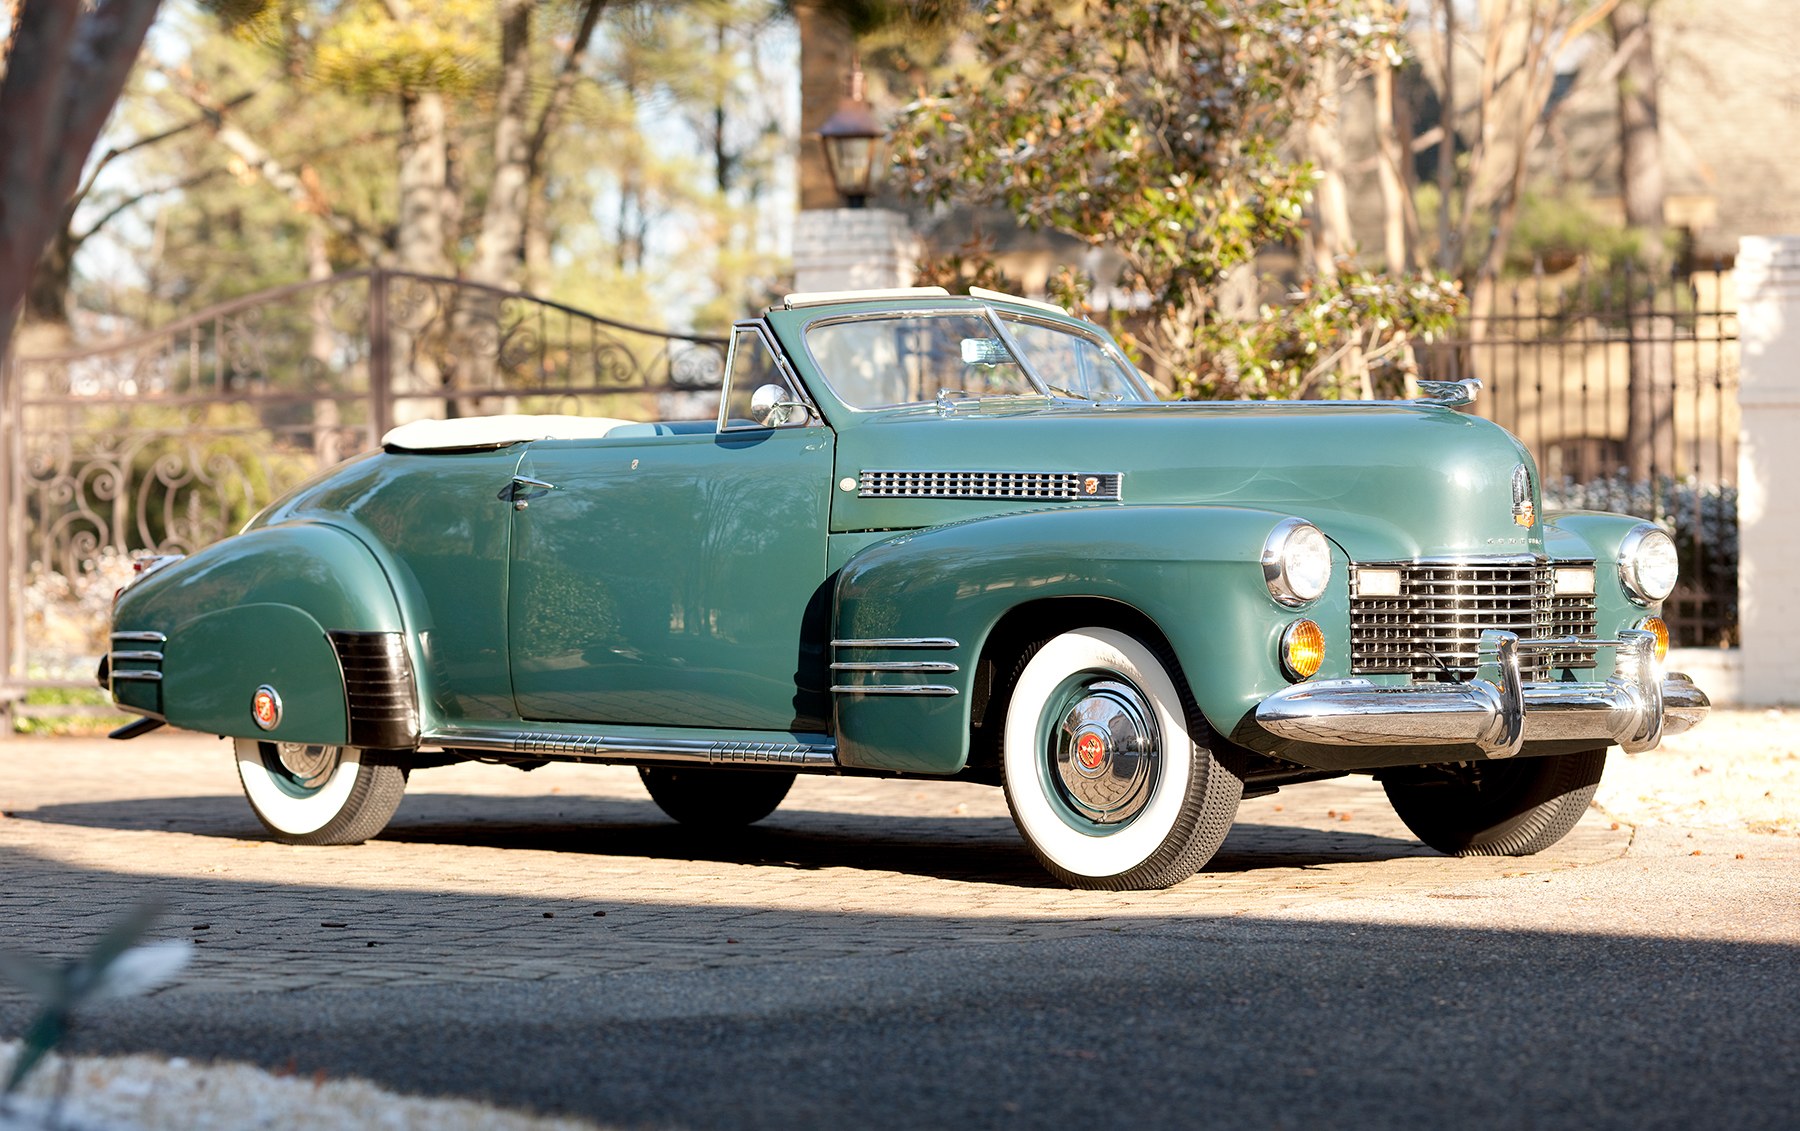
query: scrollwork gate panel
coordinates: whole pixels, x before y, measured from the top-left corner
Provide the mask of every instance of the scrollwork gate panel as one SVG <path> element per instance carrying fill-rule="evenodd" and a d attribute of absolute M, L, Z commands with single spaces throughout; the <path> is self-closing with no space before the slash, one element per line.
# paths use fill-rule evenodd
<path fill-rule="evenodd" d="M 238 529 L 266 503 L 324 468 L 374 446 L 387 426 L 410 419 L 502 412 L 564 412 L 648 420 L 711 417 L 723 371 L 725 339 L 675 335 L 619 324 L 531 296 L 448 279 L 366 270 L 275 290 L 212 308 L 159 330 L 82 352 L 6 359 L 0 425 L 6 443 L 0 485 L 5 537 L 0 538 L 0 700 L 30 686 L 88 686 L 105 643 L 111 596 L 130 575 L 134 554 L 192 552 Z"/>

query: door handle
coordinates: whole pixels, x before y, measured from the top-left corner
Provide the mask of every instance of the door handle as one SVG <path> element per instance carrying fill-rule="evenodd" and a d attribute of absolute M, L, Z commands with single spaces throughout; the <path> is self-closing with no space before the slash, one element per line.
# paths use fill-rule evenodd
<path fill-rule="evenodd" d="M 530 492 L 546 492 L 555 489 L 555 485 L 551 483 L 523 475 L 514 475 L 506 494 L 511 500 L 515 510 L 528 509 Z"/>

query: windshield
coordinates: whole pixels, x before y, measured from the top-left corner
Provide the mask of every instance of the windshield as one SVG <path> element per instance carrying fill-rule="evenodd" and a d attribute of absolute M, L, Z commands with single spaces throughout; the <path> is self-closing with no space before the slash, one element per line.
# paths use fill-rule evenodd
<path fill-rule="evenodd" d="M 1127 364 L 1100 341 L 1059 323 L 1001 313 L 1006 328 L 1003 334 L 985 310 L 933 312 L 899 311 L 890 314 L 821 321 L 807 328 L 806 341 L 813 358 L 839 398 L 854 408 L 879 408 L 945 399 L 967 399 L 991 396 L 1056 396 L 1105 400 L 1150 400 Z"/>
<path fill-rule="evenodd" d="M 807 330 L 807 346 L 839 398 L 855 408 L 872 408 L 928 401 L 944 396 L 961 398 L 995 395 L 1043 395 L 1031 382 L 983 311 L 930 314 L 908 313 L 817 323 Z"/>
<path fill-rule="evenodd" d="M 1032 372 L 1050 387 L 1051 392 L 1087 399 L 1140 401 L 1152 399 L 1127 362 L 1114 351 L 1109 351 L 1100 339 L 1074 330 L 1067 325 L 1003 311 L 998 312 Z"/>

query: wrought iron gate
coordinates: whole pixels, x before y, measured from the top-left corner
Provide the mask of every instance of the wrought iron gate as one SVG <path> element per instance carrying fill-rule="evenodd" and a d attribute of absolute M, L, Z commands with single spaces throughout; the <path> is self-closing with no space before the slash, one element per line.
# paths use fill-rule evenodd
<path fill-rule="evenodd" d="M 613 322 L 544 299 L 443 278 L 371 269 L 269 291 L 211 308 L 156 331 L 80 352 L 6 358 L 0 377 L 0 516 L 0 579 L 0 713 L 30 687 L 91 686 L 114 592 L 130 574 L 133 553 L 191 552 L 237 529 L 271 499 L 345 457 L 371 448 L 391 425 L 419 418 L 502 412 L 567 412 L 651 420 L 711 415 L 723 371 L 725 338 L 675 335 Z"/>

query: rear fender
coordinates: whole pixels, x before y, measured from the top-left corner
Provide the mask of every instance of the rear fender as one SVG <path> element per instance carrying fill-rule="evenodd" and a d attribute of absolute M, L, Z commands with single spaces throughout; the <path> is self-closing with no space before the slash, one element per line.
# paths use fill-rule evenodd
<path fill-rule="evenodd" d="M 1287 685 L 1276 657 L 1280 633 L 1301 614 L 1278 605 L 1268 593 L 1259 562 L 1264 541 L 1283 514 L 1243 508 L 1159 506 L 1043 511 L 984 519 L 901 535 L 860 552 L 840 571 L 835 597 L 834 659 L 840 664 L 932 664 L 936 668 L 835 669 L 834 704 L 839 761 L 847 766 L 927 774 L 955 774 L 968 760 L 973 683 L 988 637 L 1009 611 L 1052 598 L 1096 598 L 1128 606 L 1157 626 L 1173 649 L 1199 708 L 1218 731 L 1229 734 L 1261 698 Z M 1347 598 L 1340 583 L 1304 613 L 1325 626 L 1328 654 L 1347 655 Z M 925 693 L 870 692 L 871 685 L 931 688 Z"/>
<path fill-rule="evenodd" d="M 117 678 L 118 672 L 157 665 L 144 659 L 114 663 L 114 696 L 123 706 L 162 717 L 173 725 L 209 733 L 297 742 L 393 747 L 413 744 L 418 731 L 417 701 L 403 618 L 387 574 L 363 542 L 344 530 L 317 523 L 293 523 L 251 530 L 154 572 L 121 594 L 114 613 L 114 631 L 141 639 L 160 634 L 160 681 Z M 275 723 L 265 729 L 252 716 L 252 703 L 266 686 L 280 702 Z"/>

